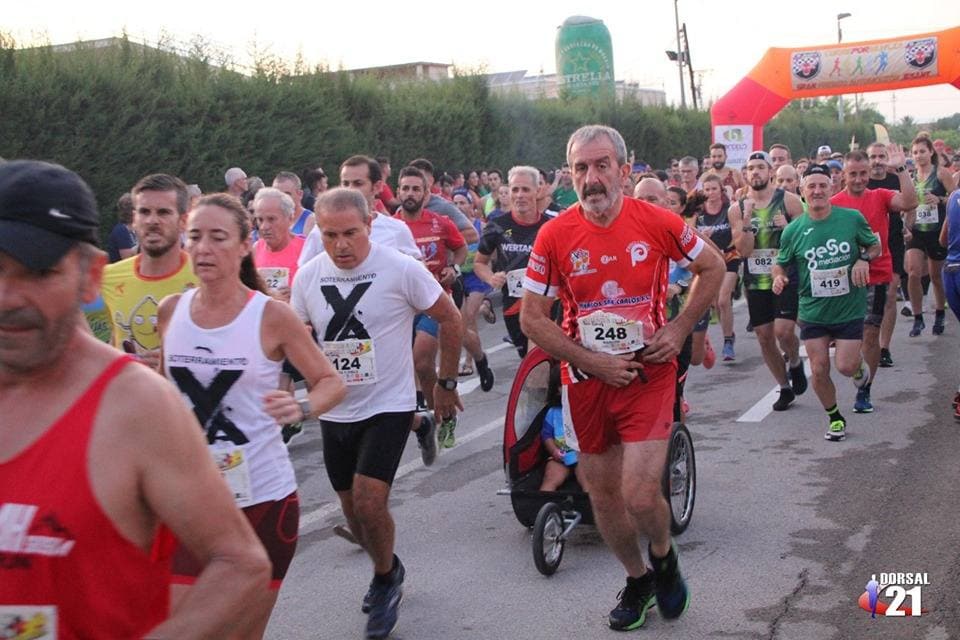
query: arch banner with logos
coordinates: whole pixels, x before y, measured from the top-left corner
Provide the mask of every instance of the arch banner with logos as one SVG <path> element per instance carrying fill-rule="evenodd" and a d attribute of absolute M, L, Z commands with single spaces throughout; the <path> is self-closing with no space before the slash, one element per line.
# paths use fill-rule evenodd
<path fill-rule="evenodd" d="M 896 38 L 802 48 L 770 48 L 750 73 L 714 104 L 711 110 L 712 139 L 727 145 L 728 165 L 740 167 L 752 150 L 763 148 L 763 125 L 792 100 L 829 95 L 883 91 L 937 84 L 950 84 L 960 90 L 960 26 L 941 31 Z"/>

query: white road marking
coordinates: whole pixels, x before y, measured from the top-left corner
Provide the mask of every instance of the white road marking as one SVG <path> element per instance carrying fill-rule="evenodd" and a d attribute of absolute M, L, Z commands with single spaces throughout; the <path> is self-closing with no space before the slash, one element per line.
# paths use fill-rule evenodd
<path fill-rule="evenodd" d="M 332 514 L 341 510 L 338 502 L 324 504 L 315 510 L 301 516 L 299 527 L 301 533 L 314 524 L 321 521 Z M 457 448 L 484 436 L 497 428 L 503 429 L 503 418 L 497 418 L 473 430 L 469 433 L 457 439 Z M 398 468 L 395 479 L 400 478 L 424 467 L 422 460 L 419 456 Z"/>
<path fill-rule="evenodd" d="M 772 405 L 778 397 L 779 393 L 779 386 L 777 385 L 747 411 L 736 420 L 736 422 L 753 423 L 761 422 L 766 416 L 772 412 Z M 811 375 L 811 371 L 805 348 L 801 343 L 799 354 L 809 381 Z M 812 386 L 808 385 L 808 393 L 813 393 Z"/>

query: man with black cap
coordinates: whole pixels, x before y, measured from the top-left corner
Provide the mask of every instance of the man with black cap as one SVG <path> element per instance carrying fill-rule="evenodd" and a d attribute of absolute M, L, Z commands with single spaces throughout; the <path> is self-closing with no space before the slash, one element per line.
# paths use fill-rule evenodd
<path fill-rule="evenodd" d="M 832 441 L 844 440 L 846 433 L 846 421 L 838 410 L 836 389 L 830 377 L 830 342 L 836 341 L 835 363 L 840 374 L 851 378 L 858 389 L 870 383 L 870 371 L 861 354 L 871 260 L 880 255 L 881 245 L 866 219 L 859 211 L 835 206 L 830 201 L 832 185 L 830 168 L 823 164 L 813 164 L 805 172 L 801 187 L 808 209 L 784 230 L 780 239 L 780 248 L 772 273 L 774 294 L 780 294 L 790 282 L 786 269 L 792 265 L 799 275 L 799 320 L 801 334 L 811 365 L 813 387 L 830 419 L 825 438 Z"/>
<path fill-rule="evenodd" d="M 759 150 L 750 154 L 746 164 L 748 188 L 745 197 L 731 205 L 728 216 L 735 247 L 744 258 L 744 283 L 747 290 L 748 314 L 761 348 L 765 363 L 780 387 L 779 398 L 773 405 L 774 411 L 783 411 L 807 389 L 807 380 L 799 353 L 799 344 L 795 329 L 798 305 L 795 273 L 791 278 L 792 284 L 775 294 L 772 289 L 772 270 L 779 250 L 782 232 L 789 222 L 803 214 L 803 204 L 798 196 L 772 186 L 772 160 L 766 152 Z M 786 355 L 788 368 L 783 367 Z"/>
<path fill-rule="evenodd" d="M 93 194 L 80 177 L 58 165 L 17 160 L 0 166 L 0 416 L 0 602 L 3 614 L 39 625 L 44 637 L 131 638 L 219 637 L 239 630 L 246 622 L 243 613 L 259 592 L 269 587 L 270 564 L 250 525 L 237 508 L 203 442 L 198 424 L 174 387 L 97 340 L 83 328 L 79 306 L 96 298 L 106 255 L 97 249 L 98 217 Z M 201 558 L 206 566 L 189 599 L 168 620 L 169 548 L 161 523 Z"/>

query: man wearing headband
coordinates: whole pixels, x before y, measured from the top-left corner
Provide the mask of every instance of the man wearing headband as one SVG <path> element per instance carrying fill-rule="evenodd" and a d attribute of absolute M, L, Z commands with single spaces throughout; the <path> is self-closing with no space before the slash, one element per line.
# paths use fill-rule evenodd
<path fill-rule="evenodd" d="M 92 192 L 79 176 L 56 164 L 17 160 L 0 166 L 0 411 L 0 532 L 5 562 L 0 563 L 0 609 L 6 615 L 44 625 L 42 637 L 129 638 L 227 637 L 248 623 L 244 612 L 269 583 L 270 564 L 248 521 L 237 508 L 202 440 L 200 427 L 174 387 L 100 341 L 83 328 L 79 309 L 96 298 L 107 256 L 97 249 L 98 215 Z M 204 568 L 189 599 L 168 620 L 169 548 L 160 525 L 168 527 L 200 560 Z"/>
<path fill-rule="evenodd" d="M 825 439 L 837 442 L 845 438 L 846 421 L 838 410 L 836 389 L 830 377 L 829 349 L 832 340 L 836 345 L 835 364 L 842 375 L 851 377 L 856 387 L 861 388 L 870 382 L 870 372 L 861 355 L 862 340 L 871 260 L 880 255 L 880 243 L 864 217 L 856 210 L 832 206 L 830 199 L 832 185 L 830 168 L 822 164 L 813 164 L 805 172 L 801 188 L 809 210 L 791 223 L 782 233 L 779 253 L 772 271 L 774 294 L 780 294 L 789 283 L 786 269 L 793 265 L 799 274 L 799 325 L 811 366 L 813 387 L 830 419 Z"/>
<path fill-rule="evenodd" d="M 799 353 L 799 344 L 795 329 L 798 305 L 796 270 L 788 270 L 789 282 L 780 292 L 774 294 L 772 272 L 781 243 L 781 235 L 788 223 L 803 214 L 803 204 L 798 196 L 772 186 L 772 160 L 766 152 L 759 150 L 750 154 L 746 163 L 748 188 L 746 195 L 730 207 L 728 214 L 734 245 L 745 260 L 744 283 L 748 291 L 747 299 L 749 316 L 761 348 L 765 363 L 780 387 L 779 398 L 772 406 L 775 411 L 787 410 L 792 402 L 807 390 L 807 380 Z M 784 354 L 786 354 L 788 368 L 784 369 Z"/>

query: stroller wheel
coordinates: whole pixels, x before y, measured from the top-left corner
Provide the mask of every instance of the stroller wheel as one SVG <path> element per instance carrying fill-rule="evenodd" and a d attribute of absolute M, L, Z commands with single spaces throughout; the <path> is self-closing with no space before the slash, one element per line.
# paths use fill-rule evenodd
<path fill-rule="evenodd" d="M 696 486 L 696 472 L 694 451 L 691 435 L 683 424 L 675 423 L 669 441 L 666 466 L 664 471 L 663 490 L 671 511 L 671 532 L 676 535 L 682 533 L 689 524 L 694 506 Z"/>
<path fill-rule="evenodd" d="M 532 546 L 534 561 L 539 572 L 545 576 L 549 576 L 556 572 L 562 559 L 565 542 L 563 538 L 564 524 L 561 508 L 553 502 L 547 502 L 541 508 L 538 513 L 533 527 Z"/>

